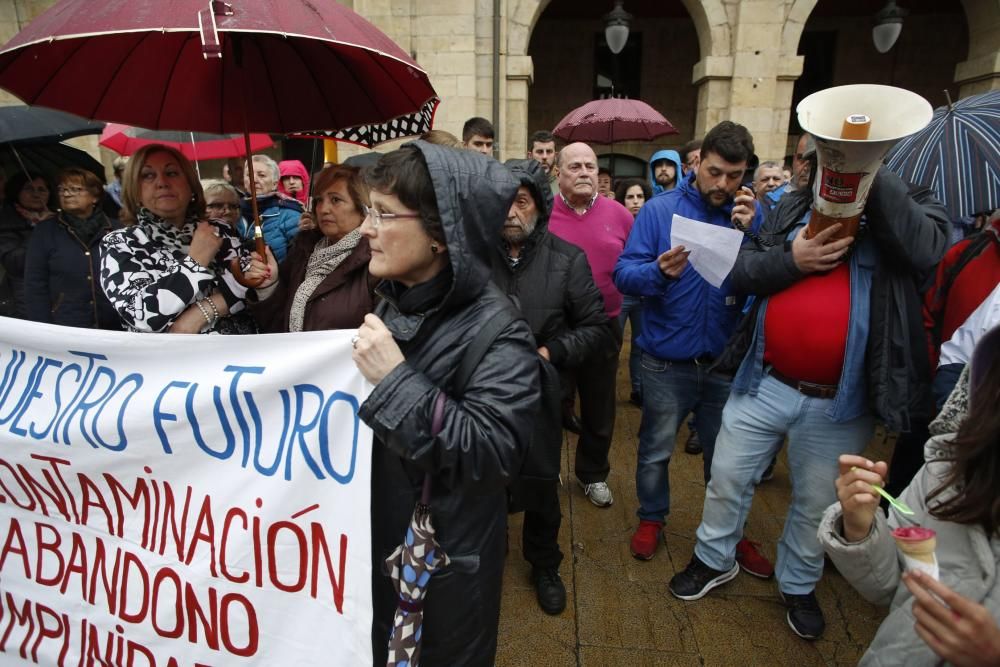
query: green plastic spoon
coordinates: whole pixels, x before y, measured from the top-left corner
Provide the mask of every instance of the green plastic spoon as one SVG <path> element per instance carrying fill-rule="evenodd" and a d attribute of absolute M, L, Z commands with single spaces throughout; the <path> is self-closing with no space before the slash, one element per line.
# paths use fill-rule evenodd
<path fill-rule="evenodd" d="M 896 509 L 901 513 L 907 515 L 913 515 L 916 513 L 905 504 L 892 496 L 881 487 L 871 483 L 872 488 L 876 491 L 892 505 Z"/>
<path fill-rule="evenodd" d="M 905 515 L 913 515 L 916 513 L 905 504 L 895 498 L 881 487 L 874 484 L 869 485 L 876 491 L 901 513 Z M 852 466 L 851 471 L 856 470 L 857 466 Z"/>

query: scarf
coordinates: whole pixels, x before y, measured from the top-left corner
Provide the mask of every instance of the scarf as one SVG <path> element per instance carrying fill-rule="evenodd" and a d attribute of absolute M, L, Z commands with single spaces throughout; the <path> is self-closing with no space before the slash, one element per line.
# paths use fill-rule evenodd
<path fill-rule="evenodd" d="M 289 317 L 289 331 L 293 332 L 302 331 L 305 314 L 306 304 L 316 289 L 354 250 L 362 238 L 360 228 L 354 229 L 337 242 L 332 244 L 328 238 L 324 237 L 318 242 L 309 258 L 304 279 L 295 292 L 292 302 Z"/>
<path fill-rule="evenodd" d="M 33 226 L 42 221 L 52 217 L 56 214 L 45 206 L 40 210 L 31 210 L 24 207 L 19 202 L 14 202 L 14 208 L 21 217 Z"/>
<path fill-rule="evenodd" d="M 136 223 L 150 239 L 162 245 L 173 253 L 180 259 L 189 254 L 191 242 L 199 220 L 196 215 L 189 215 L 181 227 L 177 227 L 151 212 L 146 207 L 141 207 L 136 216 Z M 236 256 L 244 260 L 243 253 L 241 253 L 242 241 L 228 225 L 218 221 L 207 221 L 217 228 L 222 239 L 222 244 L 216 256 L 216 269 L 224 268 L 227 262 Z M 245 263 L 249 264 L 248 258 Z"/>
<path fill-rule="evenodd" d="M 98 235 L 103 235 L 103 233 L 109 225 L 106 217 L 102 211 L 96 208 L 88 218 L 81 218 L 67 213 L 63 211 L 60 216 L 61 221 L 73 232 L 80 241 L 89 246 Z"/>

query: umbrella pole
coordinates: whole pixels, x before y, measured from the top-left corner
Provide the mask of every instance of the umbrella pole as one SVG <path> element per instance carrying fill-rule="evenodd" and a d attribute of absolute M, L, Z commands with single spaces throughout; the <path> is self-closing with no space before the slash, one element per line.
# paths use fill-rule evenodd
<path fill-rule="evenodd" d="M 10 143 L 10 147 L 13 154 L 26 178 L 30 178 L 30 174 L 23 161 L 19 153 L 14 145 Z"/>
<path fill-rule="evenodd" d="M 194 158 L 197 175 L 199 180 L 203 179 L 200 172 L 200 163 L 199 165 L 197 146 L 195 142 L 193 132 L 188 133 L 190 136 Z"/>
<path fill-rule="evenodd" d="M 266 261 L 266 247 L 263 235 L 258 206 L 256 188 L 253 173 L 249 132 L 246 128 L 246 121 L 244 115 L 244 144 L 246 160 L 246 168 L 250 169 L 249 179 L 251 208 L 253 217 L 253 221 L 255 252 L 259 254 L 262 259 Z M 256 280 L 246 279 L 238 257 L 230 261 L 230 270 L 237 282 L 246 287 L 255 288 L 265 280 L 264 275 Z"/>

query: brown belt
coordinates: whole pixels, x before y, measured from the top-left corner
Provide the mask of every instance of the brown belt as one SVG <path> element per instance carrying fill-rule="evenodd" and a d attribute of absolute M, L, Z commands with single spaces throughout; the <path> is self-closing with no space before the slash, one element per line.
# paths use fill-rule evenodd
<path fill-rule="evenodd" d="M 835 397 L 838 389 L 838 385 L 828 385 L 812 383 L 798 380 L 789 377 L 782 374 L 772 367 L 767 371 L 773 378 L 786 385 L 792 388 L 806 396 L 824 399 L 831 399 Z"/>

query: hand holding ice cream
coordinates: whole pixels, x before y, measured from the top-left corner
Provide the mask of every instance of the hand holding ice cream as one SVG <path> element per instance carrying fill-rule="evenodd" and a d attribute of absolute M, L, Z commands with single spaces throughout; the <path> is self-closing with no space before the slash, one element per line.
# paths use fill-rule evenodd
<path fill-rule="evenodd" d="M 1000 629 L 987 608 L 960 595 L 938 581 L 932 579 L 918 570 L 903 575 L 903 581 L 914 597 L 913 606 L 913 615 L 915 619 L 915 631 L 934 652 L 950 664 L 961 666 L 1000 665 Z"/>
<path fill-rule="evenodd" d="M 869 534 L 875 514 L 879 507 L 879 497 L 871 485 L 883 486 L 888 464 L 882 461 L 873 462 L 861 456 L 853 455 L 841 455 L 838 461 L 841 474 L 836 481 L 837 495 L 843 509 L 843 524 L 844 538 L 851 542 L 861 541 Z"/>

